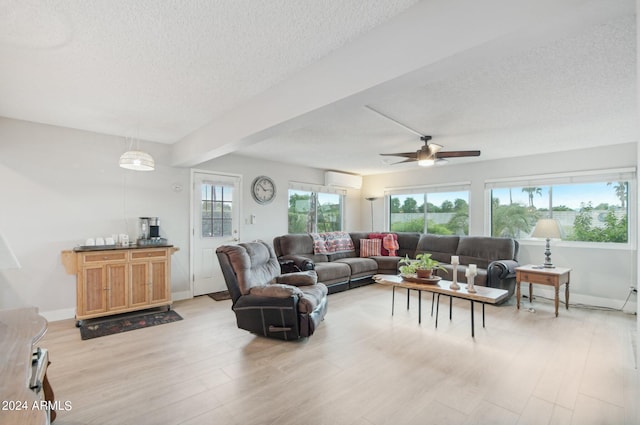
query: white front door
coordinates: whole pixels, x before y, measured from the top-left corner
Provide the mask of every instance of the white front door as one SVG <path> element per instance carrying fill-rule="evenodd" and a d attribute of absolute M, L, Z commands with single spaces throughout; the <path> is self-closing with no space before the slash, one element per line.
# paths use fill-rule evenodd
<path fill-rule="evenodd" d="M 241 195 L 240 190 L 240 177 L 199 172 L 194 172 L 193 209 L 193 292 L 194 296 L 227 290 L 224 278 L 215 251 L 218 246 L 237 243 L 240 238 L 239 232 Z"/>

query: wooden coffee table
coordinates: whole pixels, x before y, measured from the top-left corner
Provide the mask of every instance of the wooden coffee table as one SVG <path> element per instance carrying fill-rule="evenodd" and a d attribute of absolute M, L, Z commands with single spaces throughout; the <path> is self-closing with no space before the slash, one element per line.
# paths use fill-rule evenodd
<path fill-rule="evenodd" d="M 466 284 L 459 284 L 460 289 L 456 290 L 450 289 L 451 281 L 441 280 L 435 284 L 425 284 L 406 281 L 399 275 L 376 275 L 372 277 L 376 283 L 393 287 L 392 304 L 392 315 L 396 287 L 419 291 L 419 323 L 421 323 L 421 295 L 422 291 L 430 292 L 438 295 L 438 300 L 436 312 L 436 321 L 435 325 L 437 329 L 439 305 L 439 295 L 450 296 L 450 320 L 452 311 L 451 298 L 457 298 L 469 300 L 471 304 L 471 336 L 475 337 L 474 310 L 474 303 L 481 303 L 482 307 L 483 327 L 485 327 L 485 304 L 496 304 L 508 297 L 508 291 L 500 289 L 481 286 L 475 286 L 477 292 L 473 293 L 468 293 Z"/>

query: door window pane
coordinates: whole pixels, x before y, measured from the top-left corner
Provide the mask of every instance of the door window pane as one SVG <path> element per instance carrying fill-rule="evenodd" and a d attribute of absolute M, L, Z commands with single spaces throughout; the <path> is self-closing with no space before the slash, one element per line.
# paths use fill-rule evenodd
<path fill-rule="evenodd" d="M 233 188 L 232 186 L 218 185 L 205 183 L 201 185 L 201 199 L 202 237 L 219 237 L 232 235 Z"/>

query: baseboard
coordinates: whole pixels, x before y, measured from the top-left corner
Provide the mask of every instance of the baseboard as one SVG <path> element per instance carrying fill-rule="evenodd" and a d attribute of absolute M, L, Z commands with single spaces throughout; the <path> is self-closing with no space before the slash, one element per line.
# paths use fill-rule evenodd
<path fill-rule="evenodd" d="M 39 312 L 39 314 L 43 316 L 48 322 L 52 322 L 64 320 L 71 319 L 75 318 L 75 308 L 70 308 L 66 309 L 63 309 L 44 312 Z"/>
<path fill-rule="evenodd" d="M 187 291 L 173 292 L 172 293 L 172 299 L 173 301 L 177 301 L 189 299 L 193 298 L 192 294 L 190 290 Z"/>
<path fill-rule="evenodd" d="M 71 319 L 75 318 L 75 308 L 69 308 L 65 309 L 55 310 L 43 312 L 38 313 L 43 316 L 49 322 Z M 179 292 L 172 292 L 172 301 L 176 301 L 188 299 L 192 298 L 191 291 L 181 291 Z"/>
<path fill-rule="evenodd" d="M 637 311 L 637 304 L 636 295 L 632 294 L 626 305 L 624 305 L 625 300 L 621 300 L 583 295 L 570 292 L 569 300 L 570 306 L 578 304 L 588 306 L 601 307 L 619 310 L 624 306 L 624 312 L 633 313 Z M 548 298 L 553 300 L 555 295 L 553 290 L 542 288 L 537 284 L 534 288 L 534 300 L 537 295 L 543 297 Z M 559 296 L 560 302 L 564 304 L 564 290 L 562 287 Z M 522 288 L 522 296 L 528 295 L 528 290 L 525 284 Z"/>

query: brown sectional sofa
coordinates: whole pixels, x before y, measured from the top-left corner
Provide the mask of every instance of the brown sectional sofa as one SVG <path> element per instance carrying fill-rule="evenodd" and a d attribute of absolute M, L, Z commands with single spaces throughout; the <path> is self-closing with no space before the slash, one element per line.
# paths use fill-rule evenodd
<path fill-rule="evenodd" d="M 447 269 L 449 273 L 437 272 L 444 278 L 450 280 L 452 276 L 451 255 L 459 256 L 458 282 L 466 282 L 465 274 L 468 264 L 477 264 L 478 274 L 474 281 L 475 285 L 494 287 L 508 290 L 511 297 L 515 287 L 515 267 L 517 267 L 518 242 L 513 239 L 476 236 L 446 236 L 408 232 L 397 232 L 399 249 L 396 257 L 376 256 L 365 258 L 360 258 L 360 239 L 368 239 L 370 232 L 350 232 L 355 250 L 328 254 L 314 254 L 313 238 L 308 234 L 291 234 L 275 237 L 273 243 L 276 254 L 281 261 L 291 260 L 303 270 L 315 268 L 319 281 L 324 283 L 332 293 L 372 283 L 371 277 L 376 274 L 398 274 L 398 261 L 406 255 L 413 259 L 417 254 L 428 252 Z"/>

